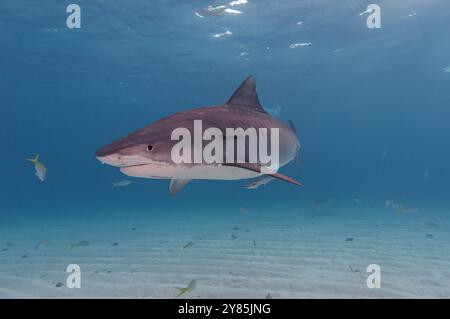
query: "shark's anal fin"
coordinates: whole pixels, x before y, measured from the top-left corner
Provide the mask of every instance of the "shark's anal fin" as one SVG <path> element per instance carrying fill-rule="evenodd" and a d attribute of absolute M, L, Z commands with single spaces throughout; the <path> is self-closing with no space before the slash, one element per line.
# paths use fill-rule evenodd
<path fill-rule="evenodd" d="M 259 173 L 274 177 L 275 178 L 294 184 L 299 186 L 303 186 L 303 184 L 299 182 L 294 179 L 279 173 L 268 173 L 262 172 L 262 168 L 261 166 L 257 164 L 247 163 L 226 163 L 222 165 L 229 166 L 231 166 L 249 170 Z"/>
<path fill-rule="evenodd" d="M 174 196 L 182 189 L 192 180 L 190 179 L 171 179 L 170 181 L 169 188 L 170 194 Z"/>

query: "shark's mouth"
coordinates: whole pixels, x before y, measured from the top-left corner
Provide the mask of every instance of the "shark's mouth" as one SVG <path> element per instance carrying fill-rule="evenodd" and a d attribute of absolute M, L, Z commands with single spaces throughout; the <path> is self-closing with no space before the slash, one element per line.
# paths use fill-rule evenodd
<path fill-rule="evenodd" d="M 134 177 L 155 178 L 159 179 L 164 178 L 170 178 L 173 174 L 176 169 L 175 167 L 166 162 L 149 162 L 151 163 L 146 163 L 130 165 L 126 165 L 119 167 L 120 171 L 126 175 Z"/>
<path fill-rule="evenodd" d="M 171 163 L 165 162 L 154 161 L 145 163 L 138 164 L 134 164 L 119 166 L 120 169 L 125 168 L 133 168 L 147 166 L 156 166 L 160 167 L 162 166 L 166 167 L 171 165 Z"/>
<path fill-rule="evenodd" d="M 143 164 L 139 164 L 127 165 L 119 166 L 117 167 L 121 169 L 124 168 L 130 168 L 143 166 L 155 164 L 153 163 L 147 163 Z"/>

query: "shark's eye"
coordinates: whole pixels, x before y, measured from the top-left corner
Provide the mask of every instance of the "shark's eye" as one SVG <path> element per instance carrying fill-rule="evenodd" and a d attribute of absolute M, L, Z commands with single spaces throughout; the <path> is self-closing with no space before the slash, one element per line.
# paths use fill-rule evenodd
<path fill-rule="evenodd" d="M 152 145 L 147 145 L 147 149 L 148 151 L 152 151 L 153 147 Z"/>

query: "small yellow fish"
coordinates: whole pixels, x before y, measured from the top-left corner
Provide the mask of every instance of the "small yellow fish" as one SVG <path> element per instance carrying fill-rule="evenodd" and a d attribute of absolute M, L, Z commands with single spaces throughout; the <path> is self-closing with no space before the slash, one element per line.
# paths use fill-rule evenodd
<path fill-rule="evenodd" d="M 45 166 L 41 163 L 39 161 L 39 152 L 34 159 L 26 159 L 34 164 L 36 172 L 36 176 L 43 182 L 45 179 L 47 170 Z"/>
<path fill-rule="evenodd" d="M 70 250 L 71 250 L 75 247 L 84 247 L 90 245 L 90 242 L 84 240 L 82 241 L 81 241 L 74 243 L 73 242 L 69 243 Z"/>
<path fill-rule="evenodd" d="M 415 208 L 407 207 L 403 205 L 397 203 L 392 200 L 389 200 L 385 202 L 386 206 L 389 207 L 393 208 L 398 214 L 405 213 L 412 213 L 417 212 L 417 209 Z"/>
<path fill-rule="evenodd" d="M 38 250 L 42 245 L 47 246 L 49 243 L 48 239 L 45 239 L 39 242 L 35 245 L 34 250 Z"/>
<path fill-rule="evenodd" d="M 398 214 L 405 213 L 413 213 L 417 212 L 417 209 L 415 208 L 410 208 L 402 206 L 396 209 L 396 211 Z"/>
<path fill-rule="evenodd" d="M 196 286 L 196 280 L 191 280 L 187 287 L 174 287 L 179 290 L 179 294 L 174 298 L 177 298 L 182 295 L 188 292 L 193 290 Z"/>
<path fill-rule="evenodd" d="M 184 249 L 182 250 L 187 249 L 193 246 L 194 244 L 195 243 L 191 241 L 189 242 L 182 247 Z"/>

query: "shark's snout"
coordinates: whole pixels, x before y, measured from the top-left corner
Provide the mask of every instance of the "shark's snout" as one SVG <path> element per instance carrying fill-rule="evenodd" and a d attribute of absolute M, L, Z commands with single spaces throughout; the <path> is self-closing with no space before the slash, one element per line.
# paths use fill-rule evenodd
<path fill-rule="evenodd" d="M 121 154 L 120 149 L 114 146 L 114 143 L 105 146 L 101 148 L 95 152 L 95 156 L 98 160 L 104 164 L 108 164 L 109 165 L 118 167 L 122 167 L 127 165 L 127 160 L 123 154 Z"/>
<path fill-rule="evenodd" d="M 123 150 L 115 151 L 107 147 L 97 151 L 95 155 L 98 160 L 102 163 L 121 168 L 147 164 L 151 160 L 145 157 L 144 157 L 138 153 L 134 153 L 127 149 Z"/>
<path fill-rule="evenodd" d="M 126 162 L 121 156 L 116 154 L 104 155 L 102 157 L 102 153 L 96 153 L 96 157 L 101 163 L 106 164 L 117 167 L 122 167 L 127 166 L 126 163 Z"/>
<path fill-rule="evenodd" d="M 103 147 L 96 151 L 95 155 L 98 160 L 104 164 L 107 164 L 113 166 L 119 167 L 123 167 L 131 164 L 128 162 L 135 162 L 132 160 L 130 161 L 130 157 L 128 153 L 126 148 L 120 147 L 117 142 L 115 142 L 110 144 Z"/>
<path fill-rule="evenodd" d="M 115 149 L 114 149 L 109 145 L 108 145 L 99 149 L 95 152 L 95 156 L 98 158 L 102 157 L 106 157 L 115 153 Z"/>

